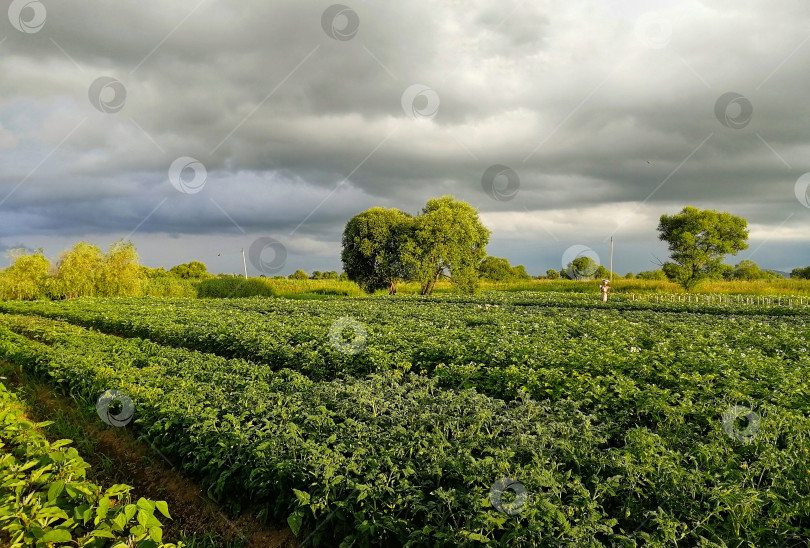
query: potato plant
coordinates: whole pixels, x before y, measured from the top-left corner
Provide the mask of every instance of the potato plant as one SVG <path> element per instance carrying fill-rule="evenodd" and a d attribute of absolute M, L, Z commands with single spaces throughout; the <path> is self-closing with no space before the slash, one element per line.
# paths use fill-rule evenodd
<path fill-rule="evenodd" d="M 810 320 L 806 306 L 745 308 L 734 303 L 706 305 L 623 301 L 605 305 L 578 297 L 516 293 L 473 297 L 336 299 L 327 301 L 86 299 L 56 303 L 0 303 L 0 310 L 21 315 L 0 315 L 0 356 L 37 372 L 78 397 L 91 401 L 109 387 L 128 393 L 137 404 L 133 428 L 207 486 L 211 496 L 234 510 L 258 505 L 264 515 L 286 520 L 307 543 L 370 545 L 638 546 L 642 545 L 791 546 L 810 538 L 810 359 L 807 354 Z M 514 515 L 495 507 L 489 489 L 507 477 L 522 483 L 529 498 Z M 347 317 L 363 324 L 368 334 L 357 353 L 342 352 L 330 339 L 330 327 Z M 754 432 L 736 416 L 726 419 L 730 409 L 748 409 L 759 418 Z"/>

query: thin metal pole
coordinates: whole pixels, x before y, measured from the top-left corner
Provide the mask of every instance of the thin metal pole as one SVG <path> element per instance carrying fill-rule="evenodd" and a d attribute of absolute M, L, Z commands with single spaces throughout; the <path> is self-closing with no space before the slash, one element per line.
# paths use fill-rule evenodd
<path fill-rule="evenodd" d="M 241 251 L 243 259 L 244 270 L 244 274 L 246 279 L 248 278 L 247 271 L 246 260 L 245 255 L 244 248 L 242 248 Z"/>

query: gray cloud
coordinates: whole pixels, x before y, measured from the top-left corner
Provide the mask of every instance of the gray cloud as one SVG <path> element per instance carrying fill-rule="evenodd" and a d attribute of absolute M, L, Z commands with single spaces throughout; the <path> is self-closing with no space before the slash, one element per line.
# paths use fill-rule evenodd
<path fill-rule="evenodd" d="M 656 217 L 688 204 L 727 210 L 746 216 L 752 224 L 752 248 L 764 242 L 753 258 L 773 268 L 809 263 L 808 240 L 788 236 L 810 225 L 810 211 L 796 200 L 792 185 L 808 170 L 810 111 L 806 106 L 809 6 L 796 0 L 746 2 L 671 0 L 650 4 L 633 0 L 599 3 L 417 1 L 399 5 L 360 1 L 348 4 L 360 18 L 356 36 L 337 41 L 323 32 L 321 17 L 331 3 L 241 1 L 227 5 L 196 0 L 160 4 L 150 0 L 138 3 L 45 3 L 48 17 L 41 31 L 24 35 L 3 18 L 0 32 L 0 184 L 0 235 L 4 242 L 31 242 L 54 247 L 82 237 L 132 234 L 143 256 L 155 264 L 174 265 L 177 253 L 161 253 L 166 238 L 193 241 L 201 259 L 213 260 L 198 238 L 287 238 L 293 260 L 337 268 L 341 228 L 352 215 L 376 204 L 416 212 L 429 197 L 451 193 L 479 207 L 492 224 L 491 252 L 525 264 L 534 273 L 555 266 L 567 245 L 603 241 L 611 232 L 632 246 L 619 270 L 649 269 L 649 254 L 663 252 L 655 233 Z M 195 158 L 208 169 L 204 188 L 198 194 L 182 195 L 169 183 L 168 166 L 181 155 Z M 494 164 L 508 165 L 521 177 L 517 198 L 501 202 L 488 196 L 480 183 L 484 171 Z M 414 83 L 430 87 L 441 100 L 435 118 L 413 120 L 402 111 L 402 93 Z M 740 129 L 725 127 L 715 115 L 715 101 L 729 90 L 743 95 L 754 108 L 750 121 Z M 100 76 L 118 79 L 127 91 L 121 111 L 106 114 L 92 104 L 87 91 Z M 554 227 L 554 240 L 534 218 Z M 601 214 L 613 208 L 627 218 Z M 112 101 L 110 88 L 98 101 Z"/>

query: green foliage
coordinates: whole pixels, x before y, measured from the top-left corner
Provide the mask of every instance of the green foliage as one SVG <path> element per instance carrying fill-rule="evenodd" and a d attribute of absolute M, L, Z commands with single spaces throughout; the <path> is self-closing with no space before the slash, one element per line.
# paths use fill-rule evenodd
<path fill-rule="evenodd" d="M 564 273 L 564 277 L 568 279 L 579 280 L 588 280 L 592 279 L 596 276 L 599 269 L 599 266 L 593 258 L 588 256 L 581 256 L 572 260 L 560 274 Z"/>
<path fill-rule="evenodd" d="M 687 205 L 680 213 L 670 216 L 665 214 L 661 216 L 658 228 L 660 240 L 667 242 L 672 260 L 672 279 L 687 289 L 692 289 L 703 280 L 711 277 L 712 269 L 720 265 L 725 256 L 747 248 L 748 229 L 746 220 L 728 213 L 711 210 L 701 210 Z"/>
<path fill-rule="evenodd" d="M 413 220 L 410 215 L 399 210 L 375 207 L 358 214 L 347 223 L 342 238 L 343 249 L 341 254 L 344 270 L 349 279 L 357 283 L 368 293 L 385 288 L 408 276 L 402 261 L 404 248 L 411 235 Z"/>
<path fill-rule="evenodd" d="M 0 299 L 33 300 L 45 298 L 49 292 L 50 282 L 49 275 L 50 263 L 43 253 L 41 249 L 31 254 L 27 254 L 25 250 L 10 250 L 9 254 L 12 262 L 10 267 L 0 272 Z"/>
<path fill-rule="evenodd" d="M 318 271 L 314 271 L 310 279 L 317 280 L 335 280 L 339 279 L 339 274 L 335 271 L 330 271 L 322 272 Z"/>
<path fill-rule="evenodd" d="M 728 274 L 727 279 L 736 280 L 745 280 L 749 281 L 765 279 L 774 279 L 778 277 L 778 275 L 769 271 L 762 271 L 756 263 L 750 260 L 743 260 L 734 267 L 732 271 Z"/>
<path fill-rule="evenodd" d="M 86 480 L 85 473 L 89 466 L 70 445 L 70 440 L 61 440 L 51 443 L 38 431 L 51 423 L 32 423 L 23 417 L 18 399 L 0 383 L 0 518 L 0 541 L 5 540 L 13 548 L 28 546 L 43 548 L 57 544 L 96 548 L 112 546 L 136 546 L 142 548 L 173 548 L 184 544 L 163 544 L 162 524 L 155 514 L 156 510 L 169 519 L 168 505 L 164 501 L 155 502 L 141 498 L 133 504 L 130 497 L 131 486 L 115 485 L 106 490 Z"/>
<path fill-rule="evenodd" d="M 188 263 L 181 264 L 171 268 L 169 272 L 173 275 L 182 279 L 197 279 L 206 278 L 211 276 L 208 272 L 205 264 L 199 261 L 192 261 Z"/>
<path fill-rule="evenodd" d="M 478 284 L 478 276 L 477 267 L 486 255 L 485 247 L 489 240 L 490 233 L 479 220 L 478 213 L 474 208 L 465 202 L 456 200 L 451 196 L 429 200 L 419 216 L 415 217 L 413 236 L 404 249 L 403 262 L 406 266 L 406 271 L 413 272 L 413 278 L 420 283 L 422 295 L 428 295 L 432 293 L 437 280 L 442 276 L 448 277 L 458 292 L 470 294 L 474 292 Z"/>
<path fill-rule="evenodd" d="M 642 280 L 667 280 L 668 278 L 663 268 L 658 270 L 650 271 L 645 271 L 639 272 L 636 278 Z"/>
<path fill-rule="evenodd" d="M 305 280 L 309 279 L 309 275 L 303 270 L 299 269 L 300 270 L 296 270 L 293 274 L 289 275 L 288 279 L 293 280 Z"/>
<path fill-rule="evenodd" d="M 478 267 L 479 276 L 483 279 L 494 281 L 504 282 L 531 279 L 523 265 L 519 265 L 512 267 L 507 259 L 488 256 L 481 261 Z"/>
<path fill-rule="evenodd" d="M 480 222 L 477 211 L 468 204 L 448 196 L 430 200 L 416 218 L 395 209 L 372 208 L 354 217 L 347 223 L 342 240 L 343 249 L 341 257 L 347 276 L 369 293 L 385 288 L 402 280 L 414 280 L 420 283 L 422 294 L 431 294 L 437 281 L 443 276 L 449 278 L 458 292 L 471 293 L 476 290 L 478 279 L 478 267 L 485 255 L 485 246 L 489 238 L 489 232 Z"/>
<path fill-rule="evenodd" d="M 143 274 L 138 262 L 138 256 L 134 246 L 131 242 L 118 241 L 112 244 L 102 258 L 100 269 L 97 273 L 96 290 L 96 295 L 110 297 L 139 295 Z"/>
<path fill-rule="evenodd" d="M 259 506 L 298 529 L 301 537 L 316 529 L 312 544 L 450 546 L 474 542 L 511 546 L 571 545 L 777 546 L 810 536 L 806 501 L 810 499 L 810 421 L 808 417 L 810 308 L 719 303 L 632 301 L 617 296 L 604 306 L 594 294 L 501 293 L 479 296 L 337 299 L 328 302 L 250 299 L 223 302 L 130 299 L 0 303 L 0 311 L 62 318 L 85 328 L 46 319 L 0 314 L 0 356 L 79 396 L 92 399 L 103 389 L 116 388 L 131 395 L 138 411 L 133 428 L 199 479 L 218 500 L 233 506 Z M 529 489 L 529 503 L 519 515 L 508 516 L 492 509 L 487 489 L 501 477 L 514 477 Z M 746 405 L 762 415 L 761 428 L 755 439 L 742 443 L 723 432 L 722 414 L 731 405 Z M 352 316 L 368 328 L 367 344 L 355 355 L 343 354 L 330 343 L 329 333 L 335 319 Z M 105 336 L 94 330 L 132 337 Z"/>
<path fill-rule="evenodd" d="M 546 271 L 546 275 L 547 279 L 552 280 L 558 279 L 559 277 L 559 272 L 553 269 L 550 269 Z"/>
<path fill-rule="evenodd" d="M 57 271 L 55 277 L 55 294 L 68 299 L 83 296 L 94 296 L 98 287 L 98 280 L 102 271 L 103 261 L 103 254 L 97 246 L 84 242 L 79 242 L 71 249 L 62 253 L 57 264 Z"/>
<path fill-rule="evenodd" d="M 791 278 L 806 279 L 810 279 L 810 266 L 803 268 L 799 267 L 792 270 L 791 273 Z"/>

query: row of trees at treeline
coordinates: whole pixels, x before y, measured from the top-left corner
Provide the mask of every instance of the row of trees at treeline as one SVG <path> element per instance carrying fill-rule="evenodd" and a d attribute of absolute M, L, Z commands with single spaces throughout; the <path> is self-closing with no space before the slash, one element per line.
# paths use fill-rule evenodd
<path fill-rule="evenodd" d="M 52 266 L 41 250 L 29 254 L 24 250 L 10 250 L 12 264 L 0 273 L 0 297 L 7 299 L 23 299 L 30 300 L 44 298 L 60 299 L 99 295 L 112 296 L 133 296 L 139 291 L 142 272 L 134 245 L 130 242 L 119 241 L 111 245 L 105 254 L 96 246 L 83 242 L 78 243 L 71 249 L 61 254 L 56 265 Z"/>
<path fill-rule="evenodd" d="M 487 256 L 485 249 L 490 233 L 480 222 L 477 211 L 466 203 L 446 196 L 430 200 L 419 215 L 413 216 L 399 210 L 375 207 L 356 215 L 346 225 L 342 240 L 342 261 L 349 278 L 368 292 L 395 285 L 398 281 L 419 281 L 422 294 L 430 294 L 439 279 L 448 278 L 459 291 L 472 292 L 480 278 L 508 282 L 531 278 L 521 264 L 513 268 L 506 259 Z M 744 260 L 733 266 L 723 263 L 724 258 L 747 249 L 748 229 L 746 220 L 726 212 L 699 209 L 688 206 L 675 215 L 661 215 L 658 227 L 659 239 L 668 244 L 671 260 L 659 263 L 661 269 L 634 274 L 629 272 L 625 277 L 676 282 L 688 290 L 705 280 L 766 280 L 782 277 L 775 272 L 762 270 L 752 260 Z M 609 278 L 611 273 L 588 256 L 574 259 L 560 271 L 550 269 L 545 274 L 548 279 L 580 279 Z M 810 267 L 793 269 L 790 277 L 810 279 Z"/>
<path fill-rule="evenodd" d="M 475 209 L 465 202 L 445 196 L 430 200 L 418 215 L 414 216 L 396 209 L 372 208 L 357 215 L 348 222 L 343 233 L 341 256 L 345 272 L 315 271 L 310 275 L 299 269 L 286 278 L 294 280 L 352 280 L 368 292 L 389 288 L 402 280 L 419 282 L 421 294 L 430 294 L 439 280 L 448 279 L 460 292 L 473 292 L 480 279 L 506 283 L 532 279 L 522 265 L 512 266 L 507 259 L 485 255 L 490 231 L 483 226 Z M 204 262 L 192 261 L 168 269 L 140 266 L 134 244 L 120 241 L 111 244 L 106 252 L 91 244 L 82 241 L 61 254 L 53 266 L 40 250 L 32 253 L 22 250 L 10 250 L 11 266 L 0 271 L 0 299 L 62 299 L 86 296 L 137 296 L 143 294 L 144 282 L 166 286 L 182 281 L 203 280 L 216 277 L 208 272 Z M 662 215 L 658 226 L 659 238 L 668 244 L 671 258 L 658 269 L 637 274 L 629 273 L 623 278 L 675 281 L 689 290 L 704 280 L 766 280 L 781 277 L 775 272 L 761 270 L 754 261 L 744 260 L 733 266 L 723 263 L 724 258 L 747 248 L 748 229 L 745 219 L 721 212 L 686 207 L 676 215 Z M 578 257 L 561 270 L 551 269 L 536 278 L 559 279 L 611 278 L 607 269 L 589 257 Z M 809 266 L 793 269 L 791 278 L 810 279 Z"/>

